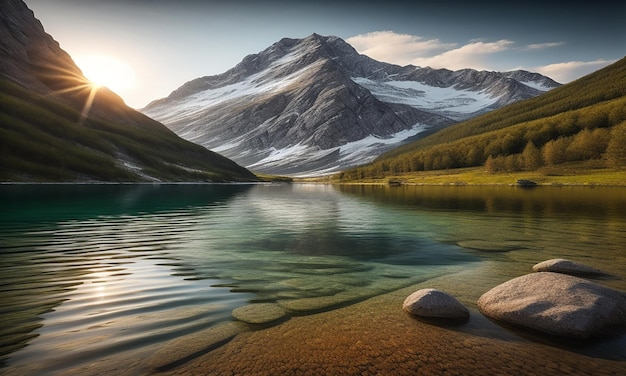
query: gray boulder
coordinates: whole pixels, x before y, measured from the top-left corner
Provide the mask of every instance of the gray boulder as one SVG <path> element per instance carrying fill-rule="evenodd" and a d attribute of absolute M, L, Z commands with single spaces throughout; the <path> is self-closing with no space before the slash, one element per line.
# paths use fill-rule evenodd
<path fill-rule="evenodd" d="M 533 270 L 536 272 L 553 272 L 566 274 L 583 276 L 584 275 L 607 275 L 609 274 L 586 265 L 569 260 L 560 258 L 555 259 L 552 259 L 541 262 L 533 266 Z"/>
<path fill-rule="evenodd" d="M 597 284 L 581 278 L 564 274 L 548 272 L 538 272 L 516 278 L 495 287 L 481 296 L 478 301 L 478 308 L 484 315 L 494 319 L 529 328 L 546 333 L 565 337 L 582 339 L 607 335 L 626 328 L 626 294 Z"/>
<path fill-rule="evenodd" d="M 412 315 L 424 317 L 463 319 L 469 317 L 469 313 L 468 309 L 452 296 L 444 292 L 434 289 L 421 289 L 408 296 L 403 303 L 403 309 Z"/>

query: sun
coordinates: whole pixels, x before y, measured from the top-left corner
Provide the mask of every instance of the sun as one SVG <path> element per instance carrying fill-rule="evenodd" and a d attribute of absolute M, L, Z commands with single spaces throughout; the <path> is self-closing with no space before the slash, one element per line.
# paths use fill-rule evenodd
<path fill-rule="evenodd" d="M 122 94 L 132 88 L 135 82 L 135 76 L 131 67 L 127 64 L 113 57 L 105 55 L 85 55 L 76 57 L 75 61 L 83 73 L 86 78 L 98 87 L 105 87 L 118 94 Z"/>

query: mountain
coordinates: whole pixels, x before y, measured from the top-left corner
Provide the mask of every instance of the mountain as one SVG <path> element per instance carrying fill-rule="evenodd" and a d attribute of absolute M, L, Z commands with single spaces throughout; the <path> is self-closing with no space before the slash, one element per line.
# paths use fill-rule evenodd
<path fill-rule="evenodd" d="M 370 161 L 385 151 L 455 123 L 513 102 L 536 96 L 559 85 L 550 79 L 535 73 L 520 71 L 501 73 L 470 70 L 455 71 L 408 66 L 404 67 L 377 61 L 361 54 L 339 37 L 314 35 L 301 39 L 285 38 L 259 53 L 247 56 L 235 67 L 219 75 L 203 77 L 186 83 L 166 97 L 152 102 L 140 111 L 162 122 L 181 137 L 215 150 L 251 169 L 260 172 L 301 176 L 329 173 Z"/>
<path fill-rule="evenodd" d="M 162 124 L 125 105 L 122 99 L 106 88 L 97 88 L 90 84 L 70 57 L 44 29 L 31 10 L 20 0 L 3 0 L 0 21 L 0 181 L 244 181 L 257 180 L 252 173 L 231 160 L 181 138 Z"/>
<path fill-rule="evenodd" d="M 511 104 L 451 126 L 436 133 L 384 153 L 371 163 L 341 172 L 337 177 L 344 180 L 378 179 L 421 171 L 483 166 L 487 172 L 535 170 L 546 167 L 546 174 L 555 174 L 549 169 L 570 163 L 581 163 L 591 168 L 624 168 L 626 162 L 626 61 L 625 57 L 615 63 L 572 82 L 533 98 Z"/>

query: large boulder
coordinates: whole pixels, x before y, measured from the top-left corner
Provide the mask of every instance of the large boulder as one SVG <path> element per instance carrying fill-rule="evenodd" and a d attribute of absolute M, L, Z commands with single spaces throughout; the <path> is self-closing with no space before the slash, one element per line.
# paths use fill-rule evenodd
<path fill-rule="evenodd" d="M 434 289 L 421 289 L 408 296 L 403 303 L 403 309 L 407 312 L 413 315 L 423 317 L 438 318 L 465 319 L 469 317 L 469 310 L 455 298 L 447 293 Z"/>
<path fill-rule="evenodd" d="M 533 266 L 533 270 L 536 272 L 552 272 L 582 276 L 593 276 L 608 275 L 608 274 L 598 269 L 579 263 L 569 260 L 560 258 L 556 258 L 541 262 Z"/>
<path fill-rule="evenodd" d="M 516 278 L 495 287 L 481 296 L 478 301 L 478 308 L 485 315 L 491 318 L 533 329 L 546 333 L 565 337 L 582 339 L 607 335 L 626 328 L 626 294 L 600 285 L 581 278 L 564 274 L 548 272 L 537 272 Z"/>

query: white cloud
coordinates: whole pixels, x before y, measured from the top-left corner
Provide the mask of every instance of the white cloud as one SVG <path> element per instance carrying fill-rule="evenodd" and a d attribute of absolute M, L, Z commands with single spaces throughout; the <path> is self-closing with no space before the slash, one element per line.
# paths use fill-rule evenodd
<path fill-rule="evenodd" d="M 477 41 L 466 44 L 458 48 L 449 50 L 437 55 L 429 57 L 416 57 L 413 61 L 413 65 L 424 66 L 429 66 L 435 68 L 445 68 L 453 70 L 468 68 L 472 68 L 478 70 L 488 70 L 493 69 L 493 61 L 488 61 L 490 55 L 508 50 L 515 43 L 509 40 L 504 39 L 494 42 L 487 42 Z"/>
<path fill-rule="evenodd" d="M 533 69 L 535 71 L 551 78 L 560 83 L 567 83 L 605 67 L 615 62 L 617 60 L 609 60 L 599 59 L 597 60 L 588 62 L 576 61 L 552 64 L 540 67 L 537 67 Z"/>
<path fill-rule="evenodd" d="M 601 59 L 586 62 L 580 61 L 574 61 L 534 67 L 527 62 L 529 58 L 540 58 L 539 52 L 564 45 L 562 41 L 531 44 L 516 47 L 516 42 L 506 39 L 491 41 L 468 38 L 468 42 L 462 45 L 454 43 L 445 43 L 437 39 L 426 39 L 413 35 L 396 33 L 392 31 L 378 31 L 348 38 L 347 41 L 359 52 L 377 60 L 404 66 L 410 64 L 423 67 L 442 68 L 453 70 L 469 68 L 480 70 L 506 71 L 520 69 L 541 73 L 561 83 L 566 83 L 586 75 L 614 62 Z M 530 56 L 514 60 L 514 56 L 519 56 L 520 52 Z M 511 66 L 513 60 L 517 66 Z"/>
<path fill-rule="evenodd" d="M 490 55 L 510 49 L 514 42 L 504 39 L 493 42 L 487 42 L 479 40 L 470 40 L 467 44 L 460 46 L 455 43 L 444 43 L 437 39 L 425 39 L 421 37 L 407 34 L 399 34 L 392 31 L 378 31 L 348 38 L 347 42 L 360 52 L 374 59 L 400 65 L 406 65 L 411 64 L 419 66 L 429 66 L 435 68 L 445 68 L 454 70 L 468 68 L 472 68 L 480 70 L 491 68 L 486 59 Z"/>
<path fill-rule="evenodd" d="M 400 65 L 414 64 L 414 59 L 418 56 L 427 56 L 440 53 L 458 46 L 453 43 L 443 43 L 437 39 L 426 40 L 420 37 L 407 34 L 400 34 L 389 31 L 377 31 L 369 33 L 358 35 L 345 40 L 361 53 L 366 55 L 374 59 Z"/>

